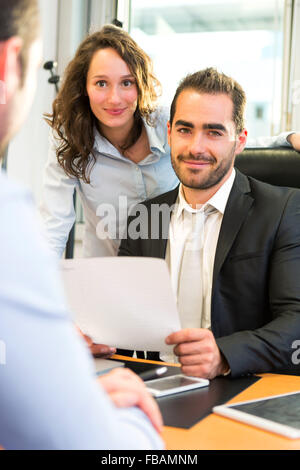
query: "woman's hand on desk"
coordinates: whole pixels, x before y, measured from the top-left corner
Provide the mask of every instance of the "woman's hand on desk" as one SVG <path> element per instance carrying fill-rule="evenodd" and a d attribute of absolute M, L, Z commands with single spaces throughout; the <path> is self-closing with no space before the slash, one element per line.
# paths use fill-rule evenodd
<path fill-rule="evenodd" d="M 77 327 L 76 327 L 81 337 L 83 337 L 87 344 L 90 350 L 90 351 L 94 357 L 104 358 L 108 358 L 112 356 L 112 355 L 116 353 L 116 348 L 111 347 L 103 344 L 95 344 L 90 337 L 86 335 Z"/>
<path fill-rule="evenodd" d="M 120 408 L 125 408 L 135 406 L 139 407 L 148 417 L 155 428 L 160 434 L 162 430 L 163 420 L 158 405 L 147 390 L 145 384 L 135 373 L 128 369 L 124 368 L 117 368 L 97 379 L 108 394 L 115 405 Z"/>

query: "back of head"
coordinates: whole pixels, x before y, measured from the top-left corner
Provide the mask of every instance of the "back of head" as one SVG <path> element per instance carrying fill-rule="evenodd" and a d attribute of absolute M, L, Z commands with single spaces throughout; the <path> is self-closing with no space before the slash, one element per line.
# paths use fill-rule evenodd
<path fill-rule="evenodd" d="M 22 74 L 22 78 L 24 78 L 28 59 L 28 51 L 33 41 L 38 37 L 40 29 L 39 14 L 38 0 L 1 0 L 0 5 L 0 41 L 5 41 L 14 36 L 18 36 L 22 39 L 23 43 L 22 49 L 20 55 Z"/>
<path fill-rule="evenodd" d="M 30 83 L 32 79 L 32 72 L 38 65 L 37 59 L 40 49 L 36 48 L 32 54 L 32 44 L 39 39 L 40 33 L 40 22 L 39 15 L 38 0 L 0 0 L 0 104 L 0 155 L 1 157 L 9 141 L 19 129 L 28 113 L 32 101 L 35 84 L 29 83 L 25 85 L 26 77 L 30 77 Z M 32 66 L 31 64 L 29 72 L 29 60 L 34 58 Z"/>
<path fill-rule="evenodd" d="M 229 96 L 233 103 L 233 117 L 232 117 L 236 127 L 236 133 L 239 134 L 243 129 L 245 127 L 244 116 L 246 101 L 246 96 L 244 91 L 240 85 L 232 78 L 222 73 L 211 67 L 188 75 L 181 81 L 177 89 L 171 105 L 170 116 L 170 120 L 171 126 L 175 113 L 177 99 L 181 92 L 187 89 L 192 89 L 199 93 L 216 95 L 219 94 L 224 94 Z"/>

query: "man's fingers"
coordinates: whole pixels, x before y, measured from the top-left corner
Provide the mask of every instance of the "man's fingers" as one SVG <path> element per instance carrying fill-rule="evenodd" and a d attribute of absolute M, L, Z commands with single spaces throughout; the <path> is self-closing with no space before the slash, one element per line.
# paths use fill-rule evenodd
<path fill-rule="evenodd" d="M 75 325 L 75 327 L 78 333 L 86 342 L 89 348 L 92 344 L 93 344 L 92 339 L 88 336 L 83 333 L 77 325 Z"/>
<path fill-rule="evenodd" d="M 123 391 L 117 391 L 110 393 L 110 397 L 116 407 L 121 408 L 125 408 L 134 406 L 137 402 L 137 394 L 133 392 Z"/>
<path fill-rule="evenodd" d="M 173 333 L 166 338 L 165 342 L 170 345 L 188 342 L 196 341 L 200 341 L 207 337 L 207 336 L 212 333 L 210 331 L 206 329 L 196 328 L 192 328 L 188 329 L 184 329 L 177 332 Z"/>
<path fill-rule="evenodd" d="M 148 417 L 152 423 L 153 425 L 159 433 L 162 431 L 163 423 L 162 415 L 156 402 L 152 397 L 147 390 L 146 388 L 141 395 L 141 400 L 139 401 L 139 405 L 140 407 Z"/>
<path fill-rule="evenodd" d="M 75 325 L 76 329 L 79 334 L 86 342 L 88 347 L 89 347 L 90 351 L 94 357 L 108 358 L 112 356 L 112 355 L 116 353 L 116 348 L 108 346 L 108 345 L 101 344 L 97 344 L 93 343 L 93 340 L 87 335 L 83 333 L 77 325 Z"/>
<path fill-rule="evenodd" d="M 130 370 L 126 368 L 116 368 L 106 374 L 102 375 L 97 379 L 108 393 L 121 390 L 132 390 L 134 391 L 139 389 L 146 390 L 145 384 L 135 373 Z"/>
<path fill-rule="evenodd" d="M 98 377 L 97 379 L 101 384 L 108 394 L 109 393 L 120 390 L 124 388 L 141 386 L 138 380 L 139 378 L 130 370 L 126 368 L 116 368 L 109 372 Z"/>
<path fill-rule="evenodd" d="M 90 350 L 94 357 L 98 357 L 107 358 L 111 357 L 112 355 L 116 353 L 116 348 L 101 344 L 96 344 L 92 342 L 93 343 L 89 346 L 90 348 Z"/>
<path fill-rule="evenodd" d="M 196 342 L 192 342 L 188 343 L 184 343 L 178 344 L 174 347 L 174 354 L 178 356 L 178 357 L 183 356 L 190 355 L 194 355 L 202 353 L 201 344 L 202 343 Z"/>
<path fill-rule="evenodd" d="M 88 336 L 83 334 L 82 335 L 87 344 L 90 349 L 93 343 L 92 339 Z"/>
<path fill-rule="evenodd" d="M 163 425 L 162 417 L 158 405 L 147 390 L 144 382 L 135 374 L 132 371 L 121 368 L 119 369 L 115 369 L 109 373 L 98 378 L 98 380 L 116 405 L 121 407 L 136 406 L 140 408 L 149 418 L 155 428 L 160 432 Z"/>
<path fill-rule="evenodd" d="M 211 373 L 211 368 L 208 363 L 201 365 L 194 365 L 182 366 L 181 369 L 183 374 L 189 376 L 193 376 L 202 378 L 211 379 L 212 378 Z"/>
<path fill-rule="evenodd" d="M 212 353 L 214 349 L 214 345 L 215 344 L 210 341 L 206 341 L 206 339 L 201 340 L 203 341 L 196 341 L 177 344 L 174 348 L 174 354 L 178 356 L 193 355 L 200 355 Z"/>
<path fill-rule="evenodd" d="M 105 344 L 99 344 L 93 343 L 93 339 L 86 335 L 75 325 L 77 330 L 80 335 L 85 341 L 89 349 L 94 357 L 101 357 L 104 359 L 106 359 L 110 357 L 117 352 L 116 348 L 114 348 Z"/>
<path fill-rule="evenodd" d="M 211 363 L 212 359 L 212 354 L 196 354 L 194 355 L 184 355 L 179 357 L 179 360 L 183 367 L 184 366 L 201 365 L 209 363 Z"/>

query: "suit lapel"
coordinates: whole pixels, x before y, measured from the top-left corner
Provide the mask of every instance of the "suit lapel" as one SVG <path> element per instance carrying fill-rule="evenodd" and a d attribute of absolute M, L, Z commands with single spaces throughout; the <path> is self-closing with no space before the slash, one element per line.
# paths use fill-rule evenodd
<path fill-rule="evenodd" d="M 251 190 L 249 183 L 248 178 L 236 169 L 236 177 L 230 194 L 228 200 L 224 214 L 219 236 L 215 257 L 212 289 L 213 289 L 223 263 L 247 215 L 249 210 L 253 203 L 253 197 L 249 194 Z M 160 236 L 156 240 L 149 237 L 150 247 L 150 256 L 162 258 L 165 258 L 168 238 L 162 236 L 162 228 L 160 224 Z M 178 187 L 158 198 L 156 204 L 166 204 L 170 207 L 174 205 L 177 199 L 179 186 Z M 170 217 L 167 222 L 166 229 L 169 229 Z M 148 225 L 151 226 L 151 218 Z M 168 213 L 171 215 L 171 211 Z"/>
<path fill-rule="evenodd" d="M 171 210 L 169 210 L 168 215 L 168 220 L 164 220 L 164 228 L 165 236 L 163 236 L 163 228 L 160 219 L 159 230 L 159 239 L 152 239 L 149 236 L 149 241 L 151 245 L 149 250 L 151 251 L 150 256 L 162 258 L 165 258 L 168 239 L 168 234 L 171 214 Z M 161 205 L 166 204 L 171 208 L 176 202 L 178 194 L 179 186 L 177 186 L 174 190 L 170 191 L 162 196 L 161 198 L 162 199 L 158 198 L 156 203 Z M 151 209 L 150 214 L 149 227 L 151 227 Z"/>
<path fill-rule="evenodd" d="M 221 268 L 228 253 L 247 215 L 249 210 L 253 203 L 253 197 L 249 194 L 251 191 L 249 182 L 246 176 L 236 170 L 236 176 L 226 207 L 223 218 L 217 245 L 215 257 L 212 289 L 213 289 Z"/>

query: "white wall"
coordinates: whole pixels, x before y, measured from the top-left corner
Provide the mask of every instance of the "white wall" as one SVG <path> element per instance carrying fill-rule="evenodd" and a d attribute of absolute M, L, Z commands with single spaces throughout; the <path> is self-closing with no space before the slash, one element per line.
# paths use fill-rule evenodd
<path fill-rule="evenodd" d="M 60 0 L 59 3 L 58 15 L 57 38 L 58 43 L 57 52 L 58 72 L 61 76 L 66 66 L 73 57 L 78 46 L 87 33 L 88 29 L 88 0 Z M 97 1 L 100 5 L 103 0 Z"/>
<path fill-rule="evenodd" d="M 94 32 L 100 29 L 103 25 L 111 22 L 115 18 L 116 14 L 116 0 L 90 0 L 90 6 L 89 31 Z M 128 12 L 129 14 L 129 7 Z"/>

